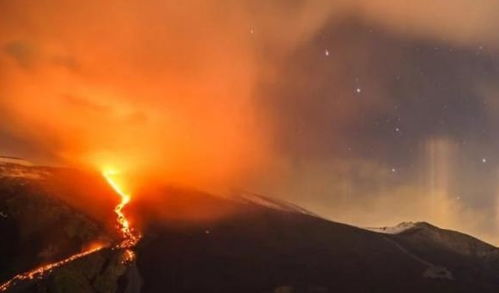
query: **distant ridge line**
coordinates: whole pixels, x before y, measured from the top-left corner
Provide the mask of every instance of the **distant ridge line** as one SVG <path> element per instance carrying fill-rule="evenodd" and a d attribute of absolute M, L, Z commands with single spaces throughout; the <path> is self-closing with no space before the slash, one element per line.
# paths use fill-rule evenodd
<path fill-rule="evenodd" d="M 30 166 L 33 164 L 27 160 L 23 158 L 11 156 L 0 155 L 0 163 L 6 163 L 17 164 L 26 166 Z"/>
<path fill-rule="evenodd" d="M 26 160 L 20 157 L 8 156 L 0 155 L 0 159 L 6 159 L 21 160 L 26 161 Z"/>

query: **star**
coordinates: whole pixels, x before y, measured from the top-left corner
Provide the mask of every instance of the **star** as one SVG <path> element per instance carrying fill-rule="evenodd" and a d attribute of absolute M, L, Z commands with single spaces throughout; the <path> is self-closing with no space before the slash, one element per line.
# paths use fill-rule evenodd
<path fill-rule="evenodd" d="M 359 87 L 358 86 L 355 90 L 356 93 L 361 93 L 362 89 Z"/>
<path fill-rule="evenodd" d="M 483 158 L 481 159 L 482 163 L 486 163 L 487 161 L 487 159 L 485 158 Z"/>
<path fill-rule="evenodd" d="M 391 171 L 392 173 L 396 173 L 397 169 L 396 171 L 396 168 L 392 168 Z"/>
<path fill-rule="evenodd" d="M 324 52 L 325 56 L 329 56 L 330 54 L 329 50 L 327 49 L 326 48 Z"/>

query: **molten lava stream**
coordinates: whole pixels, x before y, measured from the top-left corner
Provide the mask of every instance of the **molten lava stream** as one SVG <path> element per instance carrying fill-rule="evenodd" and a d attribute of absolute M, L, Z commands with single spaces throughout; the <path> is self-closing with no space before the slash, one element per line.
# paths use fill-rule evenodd
<path fill-rule="evenodd" d="M 45 265 L 39 267 L 27 272 L 16 275 L 8 281 L 0 285 L 0 292 L 4 292 L 19 281 L 26 280 L 32 280 L 36 278 L 41 278 L 53 270 L 62 266 L 66 264 L 103 249 L 106 246 L 102 245 L 98 245 L 91 248 L 82 252 L 75 254 L 67 258 L 60 261 Z"/>
<path fill-rule="evenodd" d="M 122 237 L 121 242 L 114 246 L 115 249 L 124 249 L 122 256 L 122 263 L 127 264 L 135 260 L 135 254 L 132 249 L 138 242 L 141 236 L 132 229 L 129 221 L 126 217 L 123 211 L 124 207 L 131 201 L 131 196 L 123 190 L 113 177 L 119 174 L 114 171 L 104 171 L 103 175 L 106 180 L 113 189 L 121 198 L 120 203 L 113 209 L 117 217 L 118 228 Z M 0 285 L 0 292 L 4 292 L 19 281 L 28 280 L 32 280 L 36 278 L 41 278 L 53 271 L 53 270 L 78 259 L 98 251 L 106 247 L 105 245 L 98 245 L 79 253 L 73 255 L 67 258 L 50 264 L 44 265 L 27 272 L 16 275 L 6 282 Z"/>
<path fill-rule="evenodd" d="M 114 171 L 108 171 L 110 170 L 102 172 L 104 177 L 116 193 L 120 196 L 121 200 L 119 204 L 115 207 L 114 211 L 117 217 L 118 228 L 121 234 L 122 241 L 114 247 L 120 249 L 125 249 L 123 256 L 123 263 L 129 263 L 135 259 L 135 254 L 132 249 L 136 245 L 140 239 L 140 234 L 136 233 L 130 225 L 130 223 L 123 211 L 124 207 L 131 201 L 131 196 L 126 192 L 122 188 L 114 178 L 118 173 Z"/>

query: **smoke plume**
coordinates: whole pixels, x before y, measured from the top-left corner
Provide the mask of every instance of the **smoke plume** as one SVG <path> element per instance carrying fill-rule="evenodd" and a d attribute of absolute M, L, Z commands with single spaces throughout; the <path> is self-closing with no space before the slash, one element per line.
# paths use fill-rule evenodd
<path fill-rule="evenodd" d="M 381 117 L 388 117 L 392 106 L 402 95 L 411 106 L 411 90 L 418 89 L 424 96 L 428 81 L 422 77 L 412 78 L 415 69 L 419 51 L 400 51 L 394 47 L 441 47 L 459 51 L 460 58 L 446 60 L 446 64 L 457 64 L 472 48 L 485 47 L 493 53 L 497 49 L 498 3 L 488 0 L 477 3 L 464 0 L 448 1 L 343 0 L 243 1 L 188 1 L 130 0 L 124 1 L 0 0 L 0 151 L 6 154 L 26 157 L 40 163 L 117 169 L 132 175 L 137 186 L 150 179 L 196 186 L 223 186 L 240 185 L 283 197 L 323 213 L 326 217 L 343 219 L 356 224 L 364 224 L 362 204 L 374 202 L 375 214 L 367 220 L 381 224 L 399 220 L 401 216 L 385 217 L 386 212 L 414 202 L 407 214 L 427 219 L 439 219 L 426 212 L 432 200 L 422 196 L 429 183 L 419 178 L 428 168 L 425 151 L 415 151 L 410 159 L 419 163 L 399 181 L 393 181 L 391 169 L 398 170 L 384 160 L 393 149 L 372 137 L 375 132 L 366 125 Z M 437 161 L 451 153 L 447 143 L 430 142 L 447 140 L 446 136 L 429 131 L 415 129 L 417 143 L 437 148 Z M 490 100 L 490 80 L 470 78 L 471 93 Z M 456 196 L 439 187 L 432 191 L 443 205 Z M 401 72 L 407 73 L 408 81 L 395 88 L 391 80 Z M 454 209 L 449 226 L 460 229 L 462 221 L 455 219 L 460 208 Z M 422 111 L 441 102 L 449 102 L 439 96 L 422 106 Z M 372 140 L 380 150 L 374 158 L 365 145 Z M 354 93 L 362 91 L 371 93 L 365 99 L 357 99 Z M 466 65 L 490 61 L 473 57 Z M 374 29 L 380 36 L 373 46 L 371 34 Z M 458 85 L 462 67 L 454 65 Z M 325 51 L 334 61 L 325 66 Z M 484 151 L 487 141 L 479 141 L 477 148 Z M 373 195 L 368 201 L 358 194 L 367 192 Z M 497 111 L 487 110 L 486 117 L 496 117 Z M 475 227 L 488 231 L 481 221 Z M 462 153 L 470 155 L 471 150 L 463 147 Z"/>

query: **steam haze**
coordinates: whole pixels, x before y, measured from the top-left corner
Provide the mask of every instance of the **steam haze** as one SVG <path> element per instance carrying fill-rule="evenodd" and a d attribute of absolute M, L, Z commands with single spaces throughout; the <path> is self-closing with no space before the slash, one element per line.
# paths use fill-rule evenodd
<path fill-rule="evenodd" d="M 365 226 L 391 225 L 401 221 L 422 220 L 471 233 L 497 244 L 496 227 L 499 222 L 498 147 L 498 43 L 496 33 L 499 26 L 497 1 L 419 1 L 412 3 L 388 0 L 370 1 L 118 1 L 0 1 L 0 150 L 2 154 L 25 157 L 41 164 L 75 165 L 93 168 L 114 167 L 141 178 L 136 184 L 157 180 L 199 187 L 223 189 L 234 187 L 270 195 L 299 204 L 327 218 Z"/>

